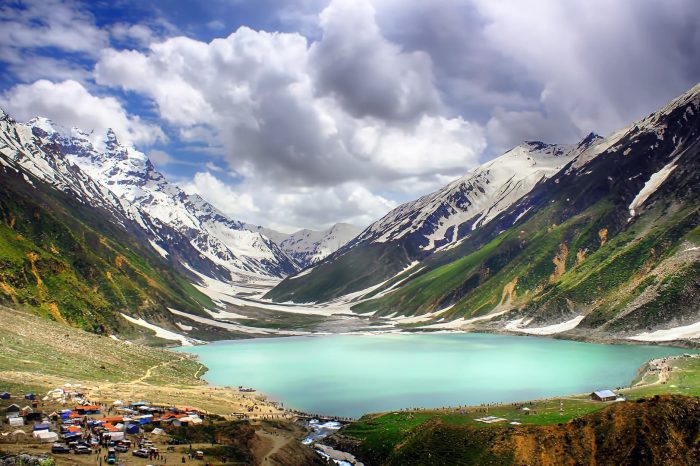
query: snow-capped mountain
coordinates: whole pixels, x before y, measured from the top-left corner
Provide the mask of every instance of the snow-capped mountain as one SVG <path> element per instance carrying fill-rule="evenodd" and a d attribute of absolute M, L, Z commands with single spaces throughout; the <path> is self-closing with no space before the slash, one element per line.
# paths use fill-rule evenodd
<path fill-rule="evenodd" d="M 316 266 L 312 272 L 283 282 L 266 296 L 280 301 L 295 300 L 301 302 L 330 300 L 342 295 L 372 286 L 394 275 L 417 261 L 421 261 L 437 251 L 451 248 L 507 210 L 536 186 L 559 172 L 566 166 L 603 140 L 600 136 L 590 134 L 576 144 L 567 145 L 526 142 L 498 157 L 474 169 L 467 174 L 433 193 L 399 206 L 368 227 L 354 239 Z"/>
<path fill-rule="evenodd" d="M 561 241 L 551 241 L 542 246 L 551 248 L 543 254 L 534 241 L 527 264 L 540 259 L 535 271 L 522 271 L 530 265 L 512 265 L 517 274 L 498 279 L 489 302 L 498 304 L 503 297 L 505 284 L 512 283 L 521 288 L 536 283 L 529 293 L 538 290 L 572 264 L 580 263 L 617 233 L 626 229 L 663 201 L 669 204 L 660 211 L 673 213 L 682 206 L 695 207 L 698 119 L 700 100 L 699 84 L 660 110 L 604 138 L 591 134 L 575 145 L 565 146 L 529 142 L 519 146 L 432 194 L 401 206 L 370 226 L 354 240 L 303 275 L 282 282 L 265 296 L 276 301 L 314 302 L 327 301 L 374 287 L 386 281 L 393 291 L 376 308 L 369 304 L 357 307 L 363 311 L 402 312 L 421 312 L 451 305 L 494 276 L 496 272 L 524 250 L 527 241 L 553 228 L 571 228 L 574 233 L 561 235 Z M 487 301 L 465 302 L 464 309 L 474 309 Z M 483 255 L 467 260 L 466 255 L 483 251 Z M 577 214 L 585 218 L 578 223 L 570 220 Z M 641 234 L 630 227 L 629 238 Z M 434 283 L 435 276 L 440 276 L 444 283 Z M 560 301 L 555 301 L 552 309 L 557 311 Z M 582 238 L 570 244 L 572 236 Z M 524 224 L 530 225 L 530 230 L 520 228 Z M 679 220 L 669 217 L 670 225 Z M 549 271 L 557 263 L 560 269 Z"/>
<path fill-rule="evenodd" d="M 55 153 L 55 147 L 50 143 L 51 135 L 57 131 L 47 119 L 34 119 L 31 124 L 18 124 L 0 109 L 0 164 L 21 173 L 27 183 L 33 183 L 28 174 L 32 175 L 39 180 L 51 185 L 82 203 L 106 210 L 123 226 L 125 219 L 133 220 L 139 215 L 128 205 L 124 205 L 115 194 L 81 170 L 73 165 L 63 156 Z"/>
<path fill-rule="evenodd" d="M 293 234 L 282 242 L 280 246 L 286 253 L 295 259 L 305 267 L 315 264 L 339 249 L 357 236 L 363 230 L 355 225 L 344 223 L 339 223 L 326 230 L 322 231 L 317 231 L 305 229 L 299 231 Z"/>
<path fill-rule="evenodd" d="M 230 219 L 198 196 L 189 196 L 178 187 L 170 183 L 154 167 L 145 154 L 121 144 L 110 129 L 102 140 L 75 128 L 68 131 L 45 118 L 36 118 L 25 124 L 18 124 L 5 116 L 2 121 L 3 155 L 19 164 L 39 178 L 89 204 L 102 207 L 114 213 L 116 218 L 125 217 L 136 222 L 148 236 L 150 244 L 157 252 L 177 265 L 181 264 L 203 274 L 227 281 L 233 280 L 235 275 L 242 274 L 282 277 L 295 272 L 299 266 L 273 242 L 259 233 L 249 231 L 239 222 Z"/>
<path fill-rule="evenodd" d="M 476 168 L 466 175 L 450 183 L 438 191 L 397 207 L 381 219 L 369 226 L 353 243 L 351 247 L 364 242 L 393 242 L 405 237 L 414 237 L 422 250 L 431 251 L 458 241 L 472 230 L 484 225 L 506 209 L 528 192 L 539 182 L 555 174 L 580 154 L 602 138 L 593 133 L 577 144 L 571 145 L 548 144 L 536 141 L 523 143 L 502 155 Z"/>
<path fill-rule="evenodd" d="M 252 231 L 259 232 L 277 243 L 284 252 L 291 257 L 303 268 L 308 267 L 319 262 L 345 245 L 356 237 L 363 230 L 355 225 L 345 223 L 338 223 L 327 229 L 320 231 L 305 229 L 300 230 L 292 234 L 286 234 L 265 227 L 250 225 L 246 226 Z"/>

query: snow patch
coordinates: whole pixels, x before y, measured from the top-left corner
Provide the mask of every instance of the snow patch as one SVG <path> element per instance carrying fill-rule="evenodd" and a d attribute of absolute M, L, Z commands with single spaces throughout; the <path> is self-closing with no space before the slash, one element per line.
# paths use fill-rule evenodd
<path fill-rule="evenodd" d="M 517 319 L 509 322 L 504 328 L 509 330 L 534 335 L 551 335 L 571 330 L 577 327 L 581 321 L 585 318 L 585 315 L 579 315 L 567 321 L 543 327 L 527 328 L 523 328 L 523 326 L 527 325 L 532 321 L 523 322 L 524 319 Z"/>
<path fill-rule="evenodd" d="M 635 218 L 636 211 L 663 183 L 673 171 L 676 167 L 675 163 L 677 159 L 676 157 L 674 160 L 652 175 L 641 190 L 632 201 L 629 207 L 630 216 Z"/>
<path fill-rule="evenodd" d="M 149 243 L 162 257 L 166 258 L 169 254 L 168 252 L 153 241 L 149 239 Z"/>
<path fill-rule="evenodd" d="M 167 309 L 173 314 L 197 322 L 220 328 L 231 331 L 239 332 L 243 333 L 264 335 L 268 334 L 296 336 L 310 334 L 310 332 L 294 331 L 289 331 L 258 328 L 219 321 L 187 313 L 170 308 Z"/>
<path fill-rule="evenodd" d="M 700 338 L 700 321 L 689 325 L 665 329 L 658 330 L 651 332 L 646 332 L 633 336 L 627 338 L 631 340 L 654 342 L 662 342 L 687 339 L 696 339 Z"/>
<path fill-rule="evenodd" d="M 123 313 L 120 313 L 123 318 L 132 323 L 151 330 L 155 332 L 156 337 L 173 341 L 179 341 L 184 346 L 192 346 L 192 340 L 182 335 L 155 325 L 148 322 L 141 318 L 136 319 Z"/>

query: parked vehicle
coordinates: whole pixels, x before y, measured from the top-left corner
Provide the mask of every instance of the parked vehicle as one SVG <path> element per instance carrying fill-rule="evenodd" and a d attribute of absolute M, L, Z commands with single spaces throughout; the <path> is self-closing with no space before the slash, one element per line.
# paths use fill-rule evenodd
<path fill-rule="evenodd" d="M 92 454 L 92 449 L 84 445 L 77 445 L 74 450 L 75 455 L 76 454 Z"/>
<path fill-rule="evenodd" d="M 123 444 L 119 444 L 114 447 L 114 449 L 118 452 L 123 453 L 128 452 L 129 448 L 127 445 Z"/>
<path fill-rule="evenodd" d="M 149 451 L 145 449 L 137 449 L 132 452 L 132 455 L 135 456 L 143 458 L 148 458 L 149 456 Z"/>
<path fill-rule="evenodd" d="M 200 459 L 200 460 L 204 458 L 204 452 L 200 450 L 197 450 L 194 456 L 195 456 L 196 459 Z"/>
<path fill-rule="evenodd" d="M 58 443 L 56 443 L 52 445 L 52 447 L 51 452 L 56 454 L 63 453 L 68 453 L 70 452 L 70 448 L 66 445 Z"/>
<path fill-rule="evenodd" d="M 116 464 L 117 460 L 117 456 L 115 448 L 109 448 L 107 456 L 107 464 Z"/>

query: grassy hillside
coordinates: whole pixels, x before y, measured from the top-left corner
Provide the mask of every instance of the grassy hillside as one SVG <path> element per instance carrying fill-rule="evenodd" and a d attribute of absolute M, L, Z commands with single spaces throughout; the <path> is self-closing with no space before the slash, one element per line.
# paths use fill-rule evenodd
<path fill-rule="evenodd" d="M 676 129 L 687 143 L 683 146 L 658 138 L 655 133 L 630 133 L 617 145 L 601 154 L 581 170 L 566 170 L 537 187 L 510 210 L 478 230 L 453 249 L 430 256 L 421 263 L 419 272 L 396 277 L 375 291 L 375 295 L 405 279 L 394 291 L 357 305 L 353 309 L 359 312 L 373 311 L 385 315 L 397 312 L 407 315 L 421 314 L 450 307 L 440 318 L 473 317 L 499 310 L 515 309 L 534 323 L 556 321 L 582 313 L 588 316 L 579 327 L 607 332 L 622 332 L 655 327 L 665 323 L 679 325 L 696 320 L 700 303 L 700 255 L 695 248 L 700 244 L 700 150 L 697 116 L 692 120 L 671 113 L 667 121 L 681 120 Z M 667 164 L 674 159 L 674 169 L 666 180 L 632 216 L 628 207 L 649 178 Z M 685 112 L 683 106 L 674 112 Z"/>
<path fill-rule="evenodd" d="M 212 302 L 139 241 L 135 234 L 113 224 L 99 210 L 83 205 L 63 194 L 36 181 L 33 187 L 12 172 L 0 172 L 0 303 L 16 307 L 30 308 L 51 319 L 97 332 L 111 332 L 124 329 L 126 322 L 117 316 L 118 312 L 151 317 L 149 320 L 167 320 L 171 318 L 165 307 L 170 306 L 195 313 L 200 312 L 203 306 L 211 306 Z"/>
<path fill-rule="evenodd" d="M 592 464 L 597 465 L 652 464 L 697 464 L 699 452 L 694 447 L 700 423 L 700 399 L 700 358 L 680 358 L 669 361 L 672 368 L 667 383 L 658 383 L 655 374 L 649 373 L 646 384 L 623 391 L 629 402 L 612 404 L 591 401 L 585 396 L 573 396 L 529 402 L 519 405 L 502 405 L 488 408 L 476 407 L 441 410 L 409 411 L 366 416 L 343 429 L 340 435 L 331 440 L 339 447 L 352 450 L 369 463 L 376 465 L 406 465 L 431 464 L 458 465 L 481 464 Z M 502 423 L 487 425 L 474 419 L 489 415 L 523 423 L 519 426 Z"/>
<path fill-rule="evenodd" d="M 327 260 L 315 265 L 310 272 L 298 277 L 290 277 L 282 281 L 264 297 L 277 301 L 311 302 L 322 301 L 328 301 L 349 292 L 368 288 L 385 277 L 391 277 L 411 262 L 409 253 L 400 245 L 387 249 L 384 244 L 378 243 L 348 250 L 332 256 L 333 260 Z"/>

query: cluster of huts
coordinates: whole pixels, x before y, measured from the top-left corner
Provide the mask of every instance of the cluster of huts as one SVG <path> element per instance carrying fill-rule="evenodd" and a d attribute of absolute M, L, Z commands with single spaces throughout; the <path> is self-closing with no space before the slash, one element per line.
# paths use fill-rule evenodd
<path fill-rule="evenodd" d="M 38 441 L 49 443 L 62 441 L 67 443 L 75 441 L 90 441 L 94 444 L 124 440 L 127 435 L 138 435 L 145 431 L 158 435 L 165 433 L 163 427 L 170 425 L 177 426 L 202 424 L 205 414 L 191 407 L 178 408 L 151 404 L 144 402 L 125 403 L 119 400 L 109 405 L 91 404 L 80 392 L 57 389 L 49 392 L 43 401 L 59 401 L 65 406 L 68 400 L 76 402 L 72 409 L 66 408 L 47 414 L 39 408 L 39 397 L 31 393 L 15 399 L 7 392 L 0 393 L 0 400 L 18 401 L 5 406 L 6 424 L 17 429 L 12 434 L 14 440 L 29 434 L 20 427 L 32 425 L 32 437 Z M 111 415 L 114 410 L 117 415 Z"/>

